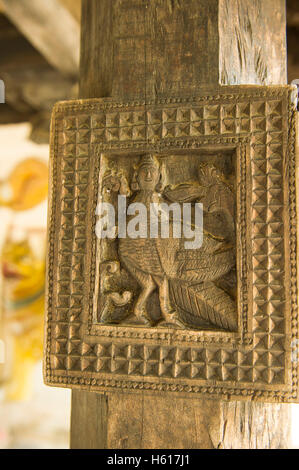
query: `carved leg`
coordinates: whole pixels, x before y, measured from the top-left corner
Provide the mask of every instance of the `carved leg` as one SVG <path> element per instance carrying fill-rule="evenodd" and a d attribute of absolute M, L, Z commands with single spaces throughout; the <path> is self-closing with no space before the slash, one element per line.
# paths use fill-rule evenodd
<path fill-rule="evenodd" d="M 142 290 L 136 301 L 134 308 L 134 314 L 140 321 L 146 325 L 152 326 L 154 322 L 149 315 L 146 309 L 146 304 L 148 299 L 150 295 L 157 287 L 155 283 L 150 275 L 143 275 L 138 277 L 138 281 L 142 288 Z"/>
<path fill-rule="evenodd" d="M 185 328 L 185 324 L 180 320 L 179 315 L 175 309 L 171 305 L 169 295 L 169 280 L 165 277 L 161 280 L 155 279 L 159 286 L 159 293 L 160 305 L 163 317 L 163 322 L 173 324 L 180 327 Z"/>

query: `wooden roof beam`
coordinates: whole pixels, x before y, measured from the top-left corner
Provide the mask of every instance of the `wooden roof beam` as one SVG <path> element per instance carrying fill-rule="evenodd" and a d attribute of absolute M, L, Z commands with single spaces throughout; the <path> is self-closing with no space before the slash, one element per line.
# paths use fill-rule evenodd
<path fill-rule="evenodd" d="M 46 58 L 48 62 L 65 75 L 76 77 L 78 73 L 79 67 L 80 31 L 80 24 L 62 1 L 58 0 L 19 0 L 1 0 L 1 6 L 4 12 L 7 16 L 40 53 Z"/>

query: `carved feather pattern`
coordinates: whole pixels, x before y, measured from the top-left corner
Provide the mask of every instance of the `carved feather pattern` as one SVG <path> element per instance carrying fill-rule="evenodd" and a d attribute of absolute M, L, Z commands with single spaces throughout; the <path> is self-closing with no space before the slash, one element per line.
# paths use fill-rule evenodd
<path fill-rule="evenodd" d="M 237 317 L 236 304 L 226 292 L 216 286 L 212 281 L 194 285 L 174 281 L 170 281 L 170 290 L 173 302 L 179 309 L 182 316 L 186 314 L 185 322 L 195 324 L 203 321 L 226 330 L 233 331 L 237 331 Z"/>

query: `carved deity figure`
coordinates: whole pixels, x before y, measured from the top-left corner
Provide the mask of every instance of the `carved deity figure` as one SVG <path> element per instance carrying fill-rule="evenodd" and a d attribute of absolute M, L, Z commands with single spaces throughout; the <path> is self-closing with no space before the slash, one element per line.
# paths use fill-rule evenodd
<path fill-rule="evenodd" d="M 121 264 L 139 284 L 140 290 L 134 305 L 134 314 L 140 324 L 153 327 L 158 322 L 151 317 L 148 308 L 148 304 L 154 291 L 158 291 L 160 307 L 162 316 L 157 324 L 182 328 L 191 327 L 210 326 L 231 331 L 237 330 L 237 311 L 234 297 L 235 279 L 235 234 L 234 211 L 234 195 L 228 184 L 221 180 L 221 175 L 213 165 L 199 163 L 198 183 L 188 183 L 175 186 L 167 186 L 164 190 L 160 165 L 156 155 L 144 155 L 140 160 L 131 183 L 133 193 L 129 203 L 143 203 L 149 215 L 151 203 L 191 203 L 192 211 L 196 202 L 203 203 L 203 240 L 200 248 L 185 249 L 186 238 L 175 238 L 173 235 L 175 219 L 170 220 L 169 238 L 164 238 L 159 235 L 154 238 L 118 238 L 118 251 Z M 150 216 L 143 223 L 149 224 Z"/>

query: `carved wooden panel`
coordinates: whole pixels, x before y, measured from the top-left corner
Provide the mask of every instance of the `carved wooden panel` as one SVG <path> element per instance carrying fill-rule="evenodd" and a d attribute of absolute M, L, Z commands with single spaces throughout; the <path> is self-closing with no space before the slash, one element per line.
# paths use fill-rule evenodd
<path fill-rule="evenodd" d="M 216 396 L 268 401 L 297 401 L 297 271 L 295 159 L 295 109 L 293 88 L 287 86 L 273 87 L 238 86 L 199 90 L 197 96 L 175 97 L 143 102 L 118 102 L 112 99 L 86 100 L 57 103 L 53 115 L 49 228 L 47 318 L 44 370 L 46 384 L 97 390 L 142 390 Z M 184 239 L 167 238 L 120 238 L 119 233 L 108 239 L 100 239 L 95 235 L 99 216 L 95 213 L 99 203 L 108 202 L 116 208 L 119 198 L 125 203 L 120 211 L 127 212 L 129 203 L 158 201 L 182 204 L 188 200 L 192 208 L 197 200 L 203 203 L 203 242 L 200 248 L 185 249 Z"/>

